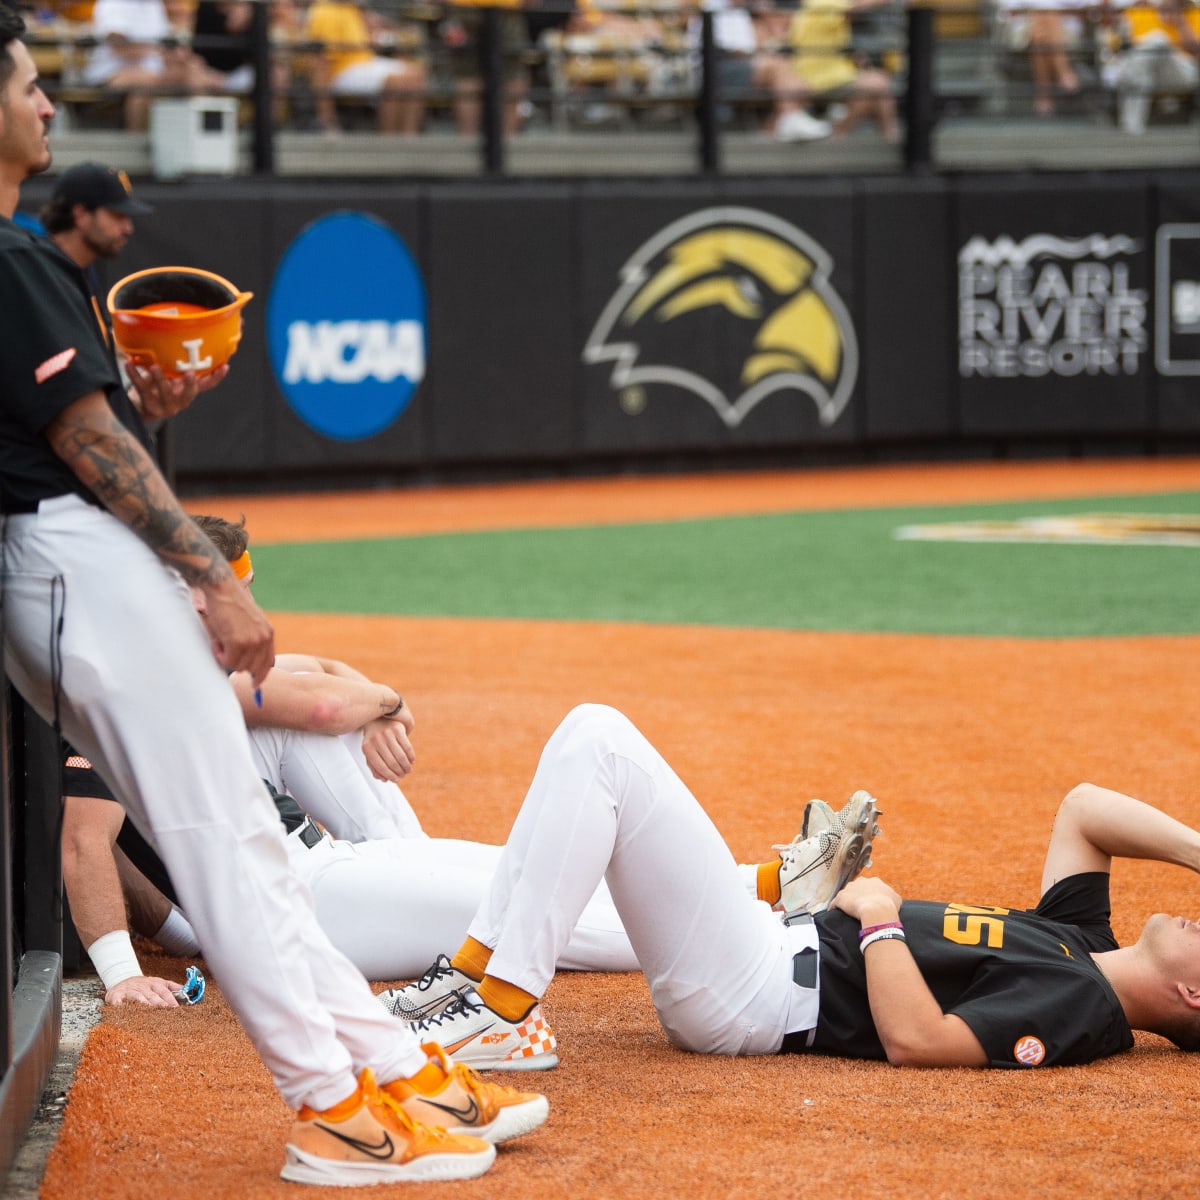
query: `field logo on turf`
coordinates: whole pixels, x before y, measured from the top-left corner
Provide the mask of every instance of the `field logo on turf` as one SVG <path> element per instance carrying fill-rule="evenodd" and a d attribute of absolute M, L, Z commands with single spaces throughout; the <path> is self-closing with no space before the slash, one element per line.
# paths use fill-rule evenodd
<path fill-rule="evenodd" d="M 902 526 L 894 531 L 896 540 L 1016 543 L 1051 543 L 1068 544 L 1200 546 L 1200 517 L 1193 515 L 1171 515 L 1097 513 L 1087 514 L 970 521 Z"/>
<path fill-rule="evenodd" d="M 1148 345 L 1149 292 L 1131 284 L 1131 269 L 1141 257 L 1142 242 L 1126 236 L 1095 234 L 1073 240 L 1040 233 L 1018 241 L 1006 236 L 991 241 L 972 236 L 958 253 L 958 304 L 959 370 L 961 377 L 1012 378 L 1136 375 Z"/>
<path fill-rule="evenodd" d="M 400 237 L 381 220 L 359 212 L 338 212 L 319 219 L 303 229 L 287 249 L 274 275 L 266 312 L 268 350 L 275 377 L 289 405 L 308 426 L 327 437 L 345 441 L 370 438 L 393 424 L 409 403 L 426 370 L 426 299 L 423 281 L 415 261 Z"/>
<path fill-rule="evenodd" d="M 848 404 L 858 373 L 858 346 L 848 310 L 830 282 L 834 264 L 826 250 L 798 228 L 771 214 L 743 207 L 714 207 L 690 214 L 659 231 L 637 250 L 620 271 L 620 283 L 593 328 L 581 356 L 586 364 L 611 363 L 610 384 L 628 413 L 641 412 L 647 386 L 669 386 L 691 392 L 709 405 L 728 428 L 736 428 L 767 396 L 788 391 L 804 395 L 815 405 L 821 425 L 832 425 Z"/>

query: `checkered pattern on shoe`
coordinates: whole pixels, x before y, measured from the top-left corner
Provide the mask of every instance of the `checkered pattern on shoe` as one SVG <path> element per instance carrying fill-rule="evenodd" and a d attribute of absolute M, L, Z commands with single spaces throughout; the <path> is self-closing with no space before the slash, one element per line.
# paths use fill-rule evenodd
<path fill-rule="evenodd" d="M 486 1006 L 474 988 L 465 988 L 441 1011 L 413 1024 L 413 1029 L 421 1040 L 439 1043 L 454 1061 L 479 1069 L 522 1070 L 548 1069 L 557 1065 L 556 1041 L 536 1004 L 523 1018 L 513 1023 Z"/>
<path fill-rule="evenodd" d="M 556 1051 L 557 1045 L 556 1038 L 542 1015 L 540 1006 L 536 1006 L 529 1015 L 517 1025 L 517 1033 L 520 1039 L 518 1047 L 512 1052 L 512 1056 L 528 1058 L 552 1054 Z"/>

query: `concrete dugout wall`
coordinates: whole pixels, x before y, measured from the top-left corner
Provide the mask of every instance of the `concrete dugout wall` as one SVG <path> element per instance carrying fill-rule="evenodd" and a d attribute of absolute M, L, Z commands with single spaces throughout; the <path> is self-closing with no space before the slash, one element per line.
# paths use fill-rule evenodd
<path fill-rule="evenodd" d="M 170 263 L 206 267 L 255 293 L 231 378 L 176 422 L 175 451 L 179 480 L 248 482 L 318 475 L 397 474 L 555 464 L 822 450 L 851 454 L 901 442 L 942 448 L 1070 440 L 1084 446 L 1119 437 L 1169 449 L 1200 431 L 1200 189 L 1191 173 L 764 181 L 354 184 L 230 180 L 138 185 L 138 194 L 155 205 L 106 282 L 133 270 Z M 357 214 L 374 241 L 319 242 L 332 214 Z M 283 340 L 302 331 L 301 385 L 285 381 Z M 28 184 L 24 208 L 33 212 L 49 181 Z M 355 426 L 369 392 L 380 413 Z"/>

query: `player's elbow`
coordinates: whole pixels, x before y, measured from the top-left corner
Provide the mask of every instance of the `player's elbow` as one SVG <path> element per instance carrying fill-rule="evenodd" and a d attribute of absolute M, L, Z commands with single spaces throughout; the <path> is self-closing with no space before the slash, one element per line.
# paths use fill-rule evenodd
<path fill-rule="evenodd" d="M 945 1015 L 937 1022 L 900 1031 L 891 1031 L 882 1041 L 889 1064 L 899 1067 L 922 1068 L 983 1067 L 988 1064 L 988 1056 L 982 1045 L 961 1019 L 953 1015 Z"/>
<path fill-rule="evenodd" d="M 939 1064 L 932 1062 L 929 1047 L 918 1041 L 890 1038 L 885 1045 L 887 1060 L 890 1065 L 897 1067 L 926 1067 Z"/>
<path fill-rule="evenodd" d="M 334 693 L 326 693 L 314 697 L 309 706 L 305 727 L 308 732 L 329 735 L 336 735 L 347 731 L 350 726 L 347 706 L 342 697 Z"/>

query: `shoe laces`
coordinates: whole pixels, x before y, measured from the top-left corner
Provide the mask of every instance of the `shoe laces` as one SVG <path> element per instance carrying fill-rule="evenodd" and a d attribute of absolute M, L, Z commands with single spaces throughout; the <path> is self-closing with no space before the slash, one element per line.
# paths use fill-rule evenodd
<path fill-rule="evenodd" d="M 439 980 L 454 973 L 454 969 L 449 958 L 441 953 L 434 962 L 414 985 L 420 991 L 428 990 Z"/>
<path fill-rule="evenodd" d="M 469 1017 L 482 1010 L 484 1006 L 481 1000 L 469 989 L 452 989 L 452 998 L 440 1012 L 432 1014 L 415 1023 L 415 1029 L 428 1030 L 445 1022 L 461 1017 Z"/>
<path fill-rule="evenodd" d="M 792 869 L 804 861 L 804 857 L 813 851 L 813 842 L 820 843 L 815 855 L 804 863 L 805 873 L 823 866 L 833 861 L 841 835 L 829 830 L 804 840 L 798 838 L 787 844 L 777 844 L 772 847 L 778 854 L 785 868 Z"/>
<path fill-rule="evenodd" d="M 520 1095 L 515 1089 L 484 1080 L 467 1064 L 454 1062 L 439 1043 L 422 1043 L 422 1049 L 432 1061 L 437 1063 L 447 1077 L 456 1081 L 470 1094 L 479 1100 L 500 1095 L 507 1097 Z"/>
<path fill-rule="evenodd" d="M 405 1131 L 415 1136 L 422 1135 L 429 1141 L 444 1142 L 449 1140 L 451 1136 L 445 1128 L 437 1125 L 418 1123 L 398 1101 L 384 1089 L 380 1088 L 372 1081 L 370 1088 L 364 1088 L 364 1098 L 367 1103 L 382 1107 L 388 1116 L 399 1123 Z"/>

